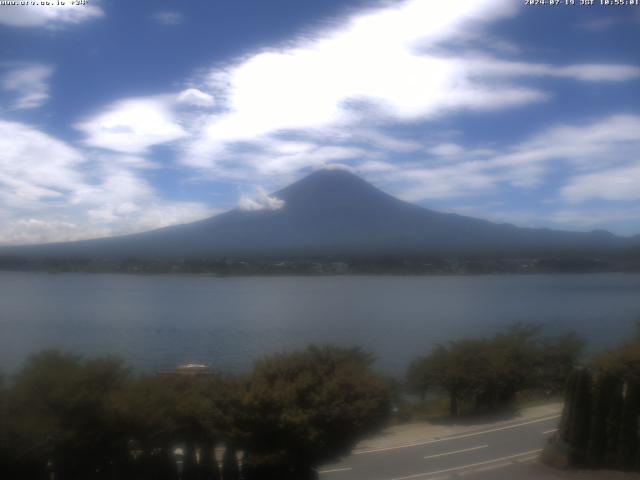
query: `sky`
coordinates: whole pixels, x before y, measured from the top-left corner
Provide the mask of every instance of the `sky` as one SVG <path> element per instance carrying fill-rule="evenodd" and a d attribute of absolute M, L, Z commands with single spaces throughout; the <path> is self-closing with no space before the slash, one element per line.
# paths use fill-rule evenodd
<path fill-rule="evenodd" d="M 52 2 L 0 2 L 0 245 L 62 241 L 130 233 L 201 219 L 232 208 L 255 209 L 283 208 L 283 201 L 269 194 L 319 168 L 346 168 L 395 196 L 429 208 L 519 225 L 585 231 L 603 228 L 624 236 L 640 232 L 640 5 L 609 5 L 527 4 L 521 0 L 300 1 L 296 0 L 99 0 Z"/>

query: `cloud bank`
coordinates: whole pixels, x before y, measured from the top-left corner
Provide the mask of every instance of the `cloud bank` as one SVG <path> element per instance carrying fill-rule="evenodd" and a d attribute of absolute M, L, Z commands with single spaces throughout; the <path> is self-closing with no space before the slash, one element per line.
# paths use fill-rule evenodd
<path fill-rule="evenodd" d="M 215 211 L 198 202 L 172 201 L 164 199 L 144 178 L 141 172 L 154 166 L 143 158 L 124 155 L 96 155 L 77 149 L 26 124 L 0 120 L 0 239 L 0 244 L 33 243 L 48 241 L 63 241 L 137 232 L 206 217 Z"/>

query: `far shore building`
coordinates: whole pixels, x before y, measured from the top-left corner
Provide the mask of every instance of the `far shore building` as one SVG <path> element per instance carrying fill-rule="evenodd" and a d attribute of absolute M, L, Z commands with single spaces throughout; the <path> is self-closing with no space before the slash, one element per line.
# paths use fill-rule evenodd
<path fill-rule="evenodd" d="M 189 363 L 187 364 L 180 365 L 172 369 L 159 371 L 158 375 L 162 377 L 212 377 L 216 375 L 215 371 L 206 365 L 200 364 Z"/>

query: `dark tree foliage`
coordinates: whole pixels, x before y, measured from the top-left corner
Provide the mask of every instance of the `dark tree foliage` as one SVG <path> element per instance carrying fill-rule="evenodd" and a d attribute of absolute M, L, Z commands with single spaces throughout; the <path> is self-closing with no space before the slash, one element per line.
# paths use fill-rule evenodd
<path fill-rule="evenodd" d="M 115 466 L 127 463 L 126 441 L 120 420 L 116 414 L 115 399 L 123 389 L 129 372 L 120 361 L 110 358 L 88 361 L 83 361 L 77 357 L 56 352 L 45 352 L 31 358 L 16 379 L 13 387 L 8 395 L 7 418 L 6 428 L 13 444 L 12 461 L 2 466 L 6 468 L 28 469 L 20 478 L 42 478 L 43 472 L 48 470 L 55 472 L 58 478 L 74 479 L 87 478 L 107 478 Z"/>
<path fill-rule="evenodd" d="M 616 461 L 619 442 L 621 424 L 624 401 L 623 390 L 624 392 L 624 382 L 618 377 L 612 390 L 611 405 L 606 420 L 606 434 L 607 440 L 605 454 L 605 465 L 614 465 Z"/>
<path fill-rule="evenodd" d="M 358 350 L 312 347 L 303 352 L 279 355 L 263 359 L 248 378 L 229 378 L 216 375 L 195 376 L 174 374 L 159 376 L 133 376 L 119 360 L 111 358 L 89 360 L 58 352 L 46 352 L 32 357 L 10 385 L 0 384 L 0 478 L 27 480 L 104 480 L 116 478 L 123 480 L 231 480 L 240 478 L 235 446 L 249 452 L 245 478 L 250 478 L 253 472 L 262 480 L 270 478 L 302 480 L 316 476 L 313 466 L 347 452 L 360 436 L 381 424 L 389 411 L 389 394 L 386 383 L 371 371 L 369 356 Z M 222 473 L 215 459 L 214 448 L 223 443 L 227 446 Z"/>
<path fill-rule="evenodd" d="M 607 449 L 607 422 L 617 390 L 618 383 L 612 375 L 603 375 L 594 382 L 593 396 L 590 423 L 589 441 L 587 453 L 587 463 L 591 466 L 597 468 L 603 466 Z"/>
<path fill-rule="evenodd" d="M 618 454 L 616 463 L 618 467 L 625 470 L 629 470 L 633 468 L 635 463 L 636 452 L 638 447 L 638 423 L 640 416 L 640 383 L 635 381 L 630 381 L 626 384 L 619 437 Z"/>
<path fill-rule="evenodd" d="M 461 403 L 467 405 L 467 409 L 473 412 L 490 411 L 507 407 L 512 404 L 518 392 L 528 389 L 539 389 L 548 394 L 561 392 L 571 371 L 574 367 L 582 350 L 583 343 L 576 335 L 568 335 L 547 339 L 540 337 L 540 330 L 536 325 L 516 324 L 490 339 L 468 339 L 456 341 L 436 348 L 428 355 L 413 362 L 408 369 L 407 382 L 412 390 L 424 396 L 427 391 L 440 389 L 448 393 L 450 404 L 450 415 L 459 415 Z"/>
<path fill-rule="evenodd" d="M 390 410 L 388 385 L 370 369 L 371 357 L 356 349 L 312 346 L 303 351 L 273 356 L 257 363 L 244 391 L 241 418 L 242 442 L 247 452 L 247 467 L 261 479 L 301 479 L 314 477 L 313 467 L 347 453 L 359 438 L 384 422 Z"/>
<path fill-rule="evenodd" d="M 545 391 L 551 393 L 563 392 L 566 386 L 567 380 L 575 368 L 585 346 L 585 340 L 575 333 L 569 333 L 563 335 L 542 339 L 539 344 L 538 349 L 540 353 L 540 363 L 537 380 L 538 386 Z"/>
<path fill-rule="evenodd" d="M 239 464 L 237 457 L 237 452 L 233 445 L 229 444 L 225 448 L 223 456 L 223 461 L 222 474 L 224 480 L 239 480 L 240 476 Z"/>
<path fill-rule="evenodd" d="M 640 444 L 639 440 L 640 398 L 640 336 L 636 336 L 631 342 L 596 357 L 589 368 L 576 371 L 569 379 L 563 415 L 560 426 L 559 441 L 567 443 L 569 454 L 568 462 L 574 466 L 628 470 L 640 470 Z"/>
<path fill-rule="evenodd" d="M 571 405 L 573 413 L 569 430 L 568 441 L 571 446 L 571 463 L 575 465 L 586 466 L 587 450 L 589 439 L 589 426 L 591 402 L 591 395 L 592 377 L 589 371 L 583 370 L 576 371 L 575 391 Z"/>

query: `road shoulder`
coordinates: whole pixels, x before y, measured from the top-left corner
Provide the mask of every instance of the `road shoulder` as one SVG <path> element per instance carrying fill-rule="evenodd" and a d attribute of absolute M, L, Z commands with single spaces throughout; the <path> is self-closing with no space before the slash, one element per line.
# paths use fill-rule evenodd
<path fill-rule="evenodd" d="M 353 454 L 360 454 L 372 451 L 400 448 L 449 437 L 494 429 L 560 415 L 562 410 L 562 403 L 552 403 L 523 409 L 511 416 L 496 421 L 496 416 L 480 416 L 469 419 L 461 419 L 454 423 L 415 422 L 391 426 L 375 435 L 365 439 L 354 449 Z"/>

